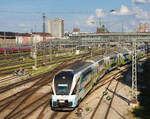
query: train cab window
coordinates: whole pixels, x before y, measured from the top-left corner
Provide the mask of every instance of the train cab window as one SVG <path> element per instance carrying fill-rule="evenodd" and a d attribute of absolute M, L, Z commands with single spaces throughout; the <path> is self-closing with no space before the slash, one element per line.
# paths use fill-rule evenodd
<path fill-rule="evenodd" d="M 78 83 L 77 83 L 72 93 L 72 95 L 75 95 L 77 93 Z"/>
<path fill-rule="evenodd" d="M 66 72 L 64 71 L 60 73 L 55 76 L 55 79 L 65 79 L 63 80 L 68 79 L 70 78 L 71 80 L 73 77 L 73 76 L 72 72 L 68 72 L 70 71 Z"/>
<path fill-rule="evenodd" d="M 57 89 L 58 93 L 62 94 L 67 92 L 66 91 L 68 90 L 68 84 L 58 84 Z"/>
<path fill-rule="evenodd" d="M 73 79 L 74 74 L 72 73 L 74 72 L 68 71 L 63 71 L 59 73 L 55 76 L 54 80 L 54 84 L 55 90 L 57 95 L 68 95 L 70 91 Z"/>
<path fill-rule="evenodd" d="M 98 62 L 99 66 L 103 64 L 105 62 L 102 60 Z"/>

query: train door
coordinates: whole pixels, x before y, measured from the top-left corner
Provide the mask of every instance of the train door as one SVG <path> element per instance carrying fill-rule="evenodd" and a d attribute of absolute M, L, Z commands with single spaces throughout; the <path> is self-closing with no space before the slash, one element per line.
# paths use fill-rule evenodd
<path fill-rule="evenodd" d="M 78 102 L 80 99 L 80 81 L 81 77 L 79 77 L 77 81 L 76 85 L 73 91 L 72 95 L 76 95 L 76 101 Z"/>
<path fill-rule="evenodd" d="M 120 53 L 118 57 L 118 65 L 120 66 L 124 64 L 124 58 L 122 53 Z"/>
<path fill-rule="evenodd" d="M 117 64 L 117 58 L 118 57 L 114 56 L 110 58 L 110 66 L 109 71 L 113 70 L 116 66 Z"/>
<path fill-rule="evenodd" d="M 105 57 L 107 58 L 104 58 L 105 69 L 107 73 L 109 71 L 110 63 L 110 57 Z"/>
<path fill-rule="evenodd" d="M 90 90 L 91 86 L 90 88 L 91 84 L 90 86 L 92 80 L 91 79 L 91 78 L 93 74 L 92 71 L 93 73 L 93 69 L 94 68 L 90 67 L 88 68 L 84 71 L 82 72 L 80 84 L 80 91 L 81 89 L 80 94 L 82 98 L 87 94 L 87 92 Z"/>
<path fill-rule="evenodd" d="M 97 73 L 99 77 L 97 78 L 96 82 L 103 77 L 106 71 L 105 66 L 104 59 L 101 60 L 97 63 L 99 64 L 98 71 Z"/>
<path fill-rule="evenodd" d="M 129 63 L 130 61 L 130 56 L 127 52 L 127 55 L 126 53 L 124 57 L 125 63 Z"/>

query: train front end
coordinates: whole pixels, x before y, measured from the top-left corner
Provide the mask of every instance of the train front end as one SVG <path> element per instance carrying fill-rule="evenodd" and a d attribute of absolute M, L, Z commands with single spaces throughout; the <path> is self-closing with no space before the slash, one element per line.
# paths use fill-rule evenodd
<path fill-rule="evenodd" d="M 60 72 L 54 77 L 52 85 L 52 97 L 50 101 L 51 106 L 52 110 L 73 110 L 77 105 L 76 99 L 76 95 L 74 95 L 70 93 L 72 88 L 72 84 L 74 76 L 73 72 L 71 71 L 62 71 Z"/>

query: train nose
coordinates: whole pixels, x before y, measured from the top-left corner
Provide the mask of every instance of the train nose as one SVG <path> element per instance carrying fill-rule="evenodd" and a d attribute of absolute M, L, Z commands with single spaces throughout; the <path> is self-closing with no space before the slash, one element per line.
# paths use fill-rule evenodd
<path fill-rule="evenodd" d="M 76 97 L 73 95 L 74 96 L 67 95 L 69 96 L 64 96 L 60 95 L 62 96 L 59 95 L 55 96 L 57 95 L 52 95 L 51 106 L 55 108 L 60 108 L 58 107 L 63 108 L 75 108 L 77 105 L 76 101 Z"/>
<path fill-rule="evenodd" d="M 58 100 L 54 102 L 53 103 L 54 107 L 71 107 L 73 103 L 68 101 L 69 100 L 65 100 L 62 99 Z"/>

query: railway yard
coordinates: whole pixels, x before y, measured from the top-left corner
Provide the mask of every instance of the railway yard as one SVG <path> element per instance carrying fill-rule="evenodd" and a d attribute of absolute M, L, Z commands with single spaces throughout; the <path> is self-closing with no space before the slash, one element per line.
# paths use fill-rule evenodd
<path fill-rule="evenodd" d="M 0 100 L 1 98 L 0 105 L 1 105 L 0 114 L 2 118 L 20 118 L 27 117 L 30 113 L 38 108 L 43 105 L 48 103 L 49 102 L 50 94 L 50 87 L 52 79 L 52 77 L 55 73 L 71 63 L 72 62 L 76 62 L 72 60 L 74 59 L 69 59 L 67 63 L 61 62 L 58 64 L 61 66 L 57 66 L 53 69 L 43 74 L 38 75 L 31 78 L 30 76 L 29 78 L 22 80 L 18 81 L 18 79 L 13 82 L 10 85 L 10 79 L 12 80 L 16 79 L 16 76 L 11 76 L 1 79 L 1 83 L 7 84 L 6 85 L 7 86 L 1 86 L 0 91 L 1 95 Z M 79 61 L 79 59 L 82 56 L 78 57 L 77 57 Z M 20 76 L 19 78 L 21 78 Z M 42 103 L 41 101 L 42 99 Z M 7 83 L 6 82 L 7 80 Z"/>
<path fill-rule="evenodd" d="M 101 48 L 95 48 L 92 53 L 88 49 L 86 50 L 84 49 L 80 54 L 70 53 L 62 53 L 53 54 L 53 59 L 49 63 L 49 56 L 47 53 L 47 60 L 46 58 L 47 65 L 43 66 L 43 62 L 42 55 L 39 54 L 37 60 L 38 61 L 37 70 L 33 70 L 32 68 L 34 64 L 34 59 L 31 58 L 29 52 L 16 53 L 7 55 L 1 55 L 0 58 L 0 115 L 1 119 L 135 119 L 131 114 L 132 113 L 132 109 L 130 105 L 131 104 L 132 94 L 131 95 L 132 90 L 131 85 L 132 81 L 131 68 L 131 64 L 124 65 L 116 68 L 110 72 L 106 73 L 93 87 L 87 95 L 76 108 L 72 111 L 57 111 L 51 110 L 50 104 L 50 100 L 52 97 L 52 81 L 55 75 L 62 70 L 73 64 L 73 65 L 77 64 L 82 61 L 101 55 L 105 53 L 105 49 Z M 18 69 L 21 65 L 25 70 L 23 75 L 14 75 L 13 72 Z M 108 52 L 112 51 L 114 52 L 118 52 L 118 48 L 112 47 Z M 100 75 L 100 73 L 97 73 L 98 78 Z M 15 59 L 12 57 L 16 57 Z"/>
<path fill-rule="evenodd" d="M 0 119 L 150 119 L 150 0 L 116 0 L 112 1 L 100 0 L 92 0 L 81 1 L 67 0 L 0 0 Z"/>

